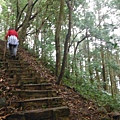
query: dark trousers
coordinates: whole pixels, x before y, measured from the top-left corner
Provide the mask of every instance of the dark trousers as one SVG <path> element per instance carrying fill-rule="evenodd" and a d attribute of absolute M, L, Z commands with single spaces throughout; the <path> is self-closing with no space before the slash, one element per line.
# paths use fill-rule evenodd
<path fill-rule="evenodd" d="M 15 45 L 9 44 L 9 49 L 11 56 L 16 56 L 17 55 L 17 51 L 18 45 Z"/>

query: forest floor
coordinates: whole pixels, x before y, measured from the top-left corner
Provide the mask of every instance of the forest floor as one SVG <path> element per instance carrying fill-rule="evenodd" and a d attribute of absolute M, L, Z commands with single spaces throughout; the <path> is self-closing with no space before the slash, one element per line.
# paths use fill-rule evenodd
<path fill-rule="evenodd" d="M 56 80 L 54 75 L 52 75 L 50 71 L 39 61 L 37 59 L 35 56 L 33 56 L 24 50 L 23 49 L 19 49 L 19 53 L 21 57 L 22 55 L 23 60 L 28 61 L 32 67 L 34 69 L 41 74 L 41 78 L 42 77 L 49 80 L 53 85 L 53 89 L 55 89 L 58 93 L 58 94 L 64 98 L 64 104 L 68 106 L 70 110 L 70 117 L 69 115 L 70 120 L 113 120 L 112 116 L 111 119 L 110 117 L 112 114 L 112 112 L 110 113 L 104 108 L 96 105 L 92 100 L 89 100 L 83 97 L 77 92 L 73 89 L 67 86 L 60 84 L 62 85 L 56 85 L 55 82 Z M 10 91 L 9 90 L 9 85 L 6 80 L 8 78 L 5 78 L 4 74 L 3 74 L 2 73 L 2 78 L 0 80 L 0 89 L 4 90 L 4 92 L 3 96 L 0 96 L 0 97 L 7 96 Z M 3 107 L 1 108 L 0 109 L 0 120 L 3 120 L 4 117 L 2 116 L 6 116 L 9 112 L 10 109 L 6 109 Z M 2 72 L 4 73 L 4 71 L 5 70 L 0 68 L 1 74 Z M 113 119 L 115 120 L 117 120 L 117 119 Z"/>

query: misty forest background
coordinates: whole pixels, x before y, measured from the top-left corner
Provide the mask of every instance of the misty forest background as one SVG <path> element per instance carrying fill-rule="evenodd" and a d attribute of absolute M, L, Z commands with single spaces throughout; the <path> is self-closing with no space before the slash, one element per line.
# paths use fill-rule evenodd
<path fill-rule="evenodd" d="M 37 57 L 36 59 L 41 60 L 44 65 L 52 71 L 52 74 L 56 76 L 56 84 L 64 84 L 73 88 L 79 92 L 83 96 L 94 101 L 101 106 L 108 106 L 112 109 L 120 110 L 120 46 L 120 0 L 0 0 L 0 39 L 3 40 L 6 33 L 9 28 L 12 27 L 18 31 L 19 35 L 20 46 L 23 47 Z"/>

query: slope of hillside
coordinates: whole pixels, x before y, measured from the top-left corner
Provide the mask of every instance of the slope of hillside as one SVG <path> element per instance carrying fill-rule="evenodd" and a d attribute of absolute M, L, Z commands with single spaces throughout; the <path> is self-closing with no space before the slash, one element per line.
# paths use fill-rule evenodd
<path fill-rule="evenodd" d="M 48 70 L 41 62 L 42 61 L 38 61 L 36 57 L 33 56 L 28 52 L 21 48 L 19 48 L 18 56 L 22 61 L 26 61 L 29 63 L 33 70 L 36 70 L 39 75 L 40 73 L 41 78 L 46 79 L 51 83 L 52 83 L 52 88 L 57 91 L 57 93 L 58 95 L 63 97 L 64 99 L 64 105 L 68 106 L 70 110 L 70 114 L 69 119 L 72 120 L 119 120 L 120 118 L 120 113 L 116 112 L 112 112 L 110 113 L 104 108 L 96 105 L 92 100 L 88 100 L 83 97 L 77 92 L 73 89 L 67 86 L 63 85 L 56 85 L 55 82 L 56 81 L 55 76 L 51 75 L 51 71 Z M 2 96 L 0 96 L 0 120 L 3 120 L 8 114 L 9 116 L 10 111 L 13 111 L 14 108 L 5 109 L 7 108 L 2 105 L 6 103 L 5 102 L 4 97 L 5 97 L 9 94 L 10 94 L 10 86 L 6 80 L 7 79 L 5 75 L 4 77 L 5 68 L 2 67 L 2 63 L 1 65 L 0 70 L 0 87 L 2 94 Z M 1 45 L 3 48 L 4 44 L 2 41 L 0 45 Z M 6 102 L 10 102 L 10 100 L 8 99 L 9 101 Z"/>
<path fill-rule="evenodd" d="M 117 112 L 113 112 L 109 113 L 105 108 L 98 106 L 93 102 L 91 101 L 93 100 L 88 100 L 84 98 L 77 92 L 73 89 L 67 86 L 63 85 L 56 85 L 55 82 L 56 81 L 55 76 L 52 76 L 50 71 L 44 66 L 43 66 L 41 62 L 36 60 L 36 57 L 31 56 L 30 54 L 25 51 L 26 50 L 21 49 L 19 54 L 21 55 L 23 59 L 28 61 L 34 69 L 35 69 L 40 73 L 43 78 L 46 78 L 51 82 L 54 89 L 57 90 L 58 94 L 62 96 L 63 96 L 64 100 L 65 100 L 65 104 L 70 108 L 70 120 L 113 120 L 111 119 L 117 120 L 119 118 L 120 114 Z"/>

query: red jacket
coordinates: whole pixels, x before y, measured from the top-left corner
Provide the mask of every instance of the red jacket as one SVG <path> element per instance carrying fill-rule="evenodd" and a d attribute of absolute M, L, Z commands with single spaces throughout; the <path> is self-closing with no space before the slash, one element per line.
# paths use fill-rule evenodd
<path fill-rule="evenodd" d="M 5 38 L 7 41 L 8 36 L 14 35 L 15 36 L 18 38 L 18 34 L 15 30 L 11 29 L 13 30 L 8 30 L 7 34 L 6 34 Z"/>

